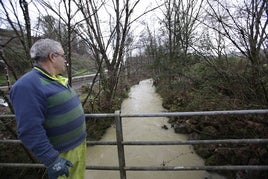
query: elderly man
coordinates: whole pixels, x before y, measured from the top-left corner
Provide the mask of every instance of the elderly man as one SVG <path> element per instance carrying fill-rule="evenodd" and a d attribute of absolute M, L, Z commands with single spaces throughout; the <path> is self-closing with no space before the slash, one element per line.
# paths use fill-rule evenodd
<path fill-rule="evenodd" d="M 30 53 L 31 57 L 35 62 L 35 67 L 15 82 L 10 92 L 10 96 L 15 112 L 19 137 L 23 143 L 34 155 L 38 159 L 47 167 L 48 175 L 50 179 L 64 178 L 79 179 L 83 179 L 85 171 L 86 132 L 85 117 L 81 103 L 76 93 L 68 84 L 68 79 L 60 75 L 66 68 L 66 60 L 64 56 L 64 50 L 59 42 L 49 39 L 40 39 L 31 48 Z"/>

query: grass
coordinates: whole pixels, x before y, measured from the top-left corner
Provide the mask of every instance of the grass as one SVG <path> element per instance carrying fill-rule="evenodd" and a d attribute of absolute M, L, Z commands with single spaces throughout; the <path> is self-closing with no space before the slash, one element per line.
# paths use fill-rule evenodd
<path fill-rule="evenodd" d="M 8 84 L 7 83 L 5 76 L 2 76 L 1 74 L 0 79 L 0 86 L 4 86 Z"/>

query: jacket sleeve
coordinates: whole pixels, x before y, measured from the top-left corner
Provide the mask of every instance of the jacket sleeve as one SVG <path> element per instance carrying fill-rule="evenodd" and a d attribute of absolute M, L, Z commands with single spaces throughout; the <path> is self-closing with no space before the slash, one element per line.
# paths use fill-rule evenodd
<path fill-rule="evenodd" d="M 59 152 L 53 148 L 53 147 L 50 143 L 48 138 L 46 134 L 46 131 L 43 125 L 45 119 L 46 109 L 46 97 L 42 94 L 41 90 L 36 88 L 35 85 L 30 85 L 33 83 L 25 83 L 21 82 L 14 85 L 10 92 L 10 97 L 15 113 L 17 125 L 18 134 L 19 138 L 22 142 L 34 155 L 38 159 L 44 164 L 48 166 L 54 162 L 57 158 L 59 156 Z"/>

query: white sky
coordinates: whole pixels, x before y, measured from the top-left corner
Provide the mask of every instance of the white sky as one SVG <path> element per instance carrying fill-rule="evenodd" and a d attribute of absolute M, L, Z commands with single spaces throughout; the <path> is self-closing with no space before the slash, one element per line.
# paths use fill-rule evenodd
<path fill-rule="evenodd" d="M 137 41 L 140 35 L 140 34 L 144 33 L 144 28 L 145 30 L 147 25 L 151 29 L 155 29 L 159 28 L 158 18 L 160 18 L 161 12 L 159 9 L 148 13 L 143 16 L 136 21 L 131 25 L 131 31 L 130 31 L 134 37 L 135 40 Z M 48 14 L 54 16 L 54 12 L 46 12 L 46 10 L 39 5 L 40 6 L 35 7 L 35 5 L 36 1 L 31 1 L 29 0 L 29 12 L 31 20 L 32 32 L 33 35 L 41 34 L 43 33 L 34 28 L 36 26 L 39 13 L 40 12 L 36 9 L 39 8 L 43 15 L 44 15 Z M 140 1 L 135 8 L 132 16 L 131 19 L 132 20 L 143 14 L 145 12 L 160 5 L 165 0 L 140 0 Z M 23 15 L 21 10 L 19 6 L 19 1 L 17 0 L 5 0 L 4 2 L 9 8 L 9 14 L 12 19 L 15 19 L 12 21 L 16 22 L 13 12 L 10 5 L 9 6 L 9 1 L 10 1 L 14 4 L 15 2 L 16 6 L 15 4 L 16 11 L 21 22 L 24 22 Z M 100 16 L 102 22 L 101 26 L 104 30 L 108 30 L 110 29 L 106 27 L 106 24 L 108 24 L 107 15 L 105 11 L 102 16 Z M 59 0 L 48 0 L 47 2 L 51 3 L 55 9 L 59 4 Z M 0 17 L 4 18 L 5 20 L 5 14 L 3 14 L 3 11 L 0 6 Z M 6 28 L 5 25 L 6 22 L 0 24 L 0 28 Z M 135 2 L 137 0 L 131 0 L 131 3 Z M 64 11 L 64 9 L 62 6 L 61 10 Z M 111 8 L 111 13 L 113 13 L 112 9 Z M 102 1 L 96 1 L 97 3 Z M 78 20 L 79 16 L 77 16 Z M 119 2 L 122 3 L 122 1 Z"/>
<path fill-rule="evenodd" d="M 145 12 L 145 11 L 157 6 L 157 4 L 161 4 L 163 0 L 141 0 L 138 4 L 134 10 L 134 15 L 132 16 L 132 20 L 133 19 L 138 16 Z M 141 23 L 137 26 L 140 26 L 140 24 L 143 24 L 142 21 L 146 21 L 146 23 L 150 23 L 155 24 L 155 22 L 157 18 L 158 15 L 159 17 L 159 11 L 157 12 L 151 12 L 147 14 L 143 17 L 138 20 L 137 22 Z M 31 18 L 32 24 L 32 26 L 37 23 L 38 11 L 34 5 L 33 6 L 33 2 L 35 3 L 35 1 L 30 2 L 32 3 L 29 3 L 29 13 Z M 15 7 L 19 18 L 23 23 L 23 15 L 20 9 L 18 0 L 11 0 L 12 2 L 16 4 L 16 6 Z M 49 2 L 54 5 L 54 3 L 56 8 L 58 1 L 59 0 L 49 0 L 46 2 Z M 4 1 L 5 5 L 8 5 L 9 9 L 10 12 L 12 11 L 10 5 L 9 7 L 9 2 L 10 0 L 6 0 Z M 4 18 L 5 20 L 5 14 L 4 16 L 3 11 L 0 7 L 0 18 Z M 42 11 L 44 13 L 46 13 L 44 9 L 42 7 L 38 6 Z M 12 15 L 12 13 L 9 13 L 9 14 L 12 19 L 16 18 Z M 4 22 L 0 24 L 0 27 L 4 27 L 5 23 Z M 53 13 L 50 14 L 53 15 Z"/>

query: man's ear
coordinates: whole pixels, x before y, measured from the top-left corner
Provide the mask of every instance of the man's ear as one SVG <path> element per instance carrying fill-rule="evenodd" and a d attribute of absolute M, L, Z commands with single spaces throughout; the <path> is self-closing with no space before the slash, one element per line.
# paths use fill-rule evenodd
<path fill-rule="evenodd" d="M 53 53 L 49 53 L 48 57 L 50 58 L 48 58 L 49 60 L 49 61 L 53 62 L 55 58 L 55 54 Z"/>

